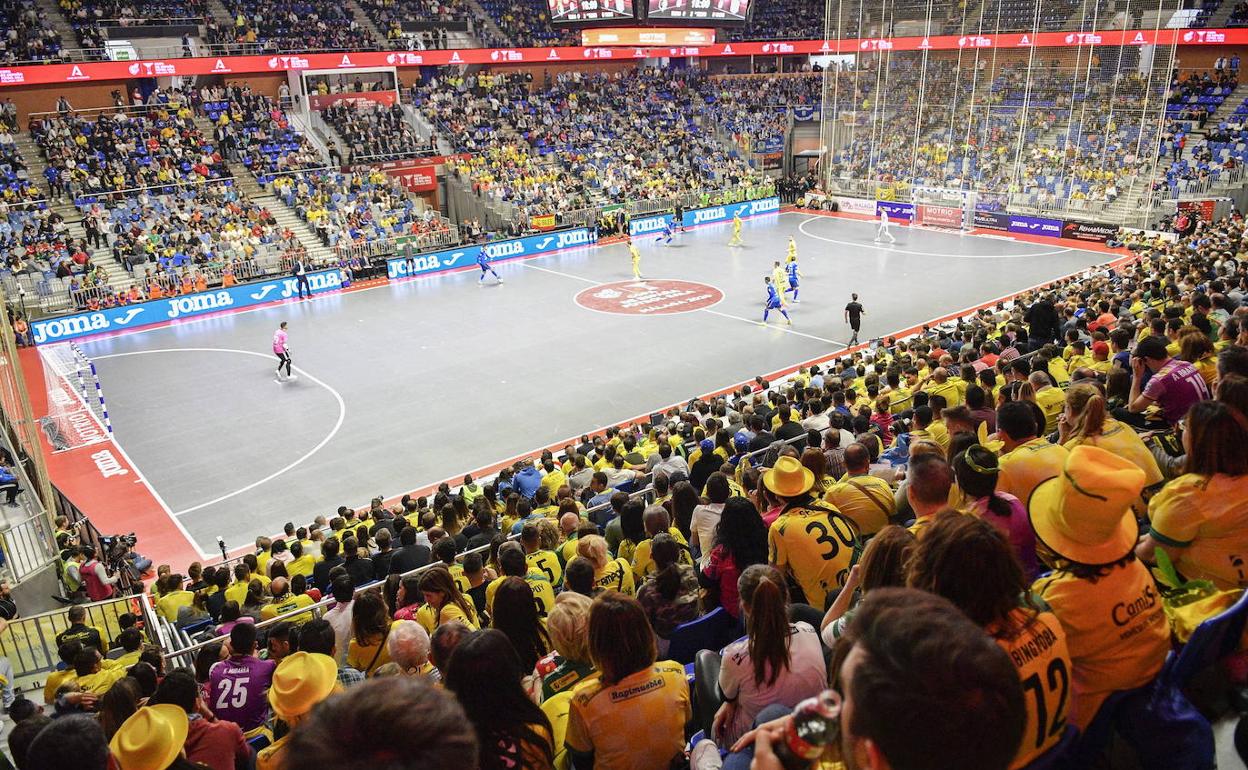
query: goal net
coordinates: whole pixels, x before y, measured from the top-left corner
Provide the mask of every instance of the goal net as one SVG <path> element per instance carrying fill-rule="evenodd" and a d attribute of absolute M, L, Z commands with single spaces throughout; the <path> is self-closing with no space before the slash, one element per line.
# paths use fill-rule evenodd
<path fill-rule="evenodd" d="M 974 216 L 977 193 L 975 191 L 950 188 L 915 186 L 912 190 L 912 199 L 914 207 L 914 217 L 913 222 L 914 226 L 948 230 L 968 231 L 974 228 Z"/>
<path fill-rule="evenodd" d="M 101 388 L 92 363 L 72 342 L 39 347 L 47 395 L 48 413 L 38 421 L 55 451 L 67 450 L 108 440 L 111 428 Z"/>

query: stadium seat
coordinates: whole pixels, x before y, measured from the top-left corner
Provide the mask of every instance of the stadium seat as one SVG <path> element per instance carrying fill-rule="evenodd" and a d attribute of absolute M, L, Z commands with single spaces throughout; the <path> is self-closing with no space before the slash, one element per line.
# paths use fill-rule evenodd
<path fill-rule="evenodd" d="M 695 620 L 683 624 L 674 629 L 670 637 L 668 657 L 672 660 L 685 664 L 693 663 L 699 650 L 719 650 L 731 641 L 736 622 L 721 606 L 715 610 Z"/>
<path fill-rule="evenodd" d="M 1176 652 L 1171 652 L 1161 675 L 1169 680 L 1175 687 L 1186 688 L 1199 671 L 1218 664 L 1226 657 L 1237 651 L 1242 643 L 1245 626 L 1248 621 L 1248 591 L 1245 591 L 1233 606 L 1220 614 L 1203 622 L 1195 629 L 1185 645 Z"/>

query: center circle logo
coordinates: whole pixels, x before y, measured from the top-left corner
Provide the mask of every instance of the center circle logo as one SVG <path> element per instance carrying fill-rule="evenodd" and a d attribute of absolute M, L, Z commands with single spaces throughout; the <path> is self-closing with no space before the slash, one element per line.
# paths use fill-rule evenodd
<path fill-rule="evenodd" d="M 642 281 L 622 281 L 603 284 L 583 290 L 574 297 L 578 305 L 594 311 L 626 315 L 667 315 L 691 312 L 711 307 L 722 301 L 724 294 L 720 289 L 703 283 L 668 279 L 649 279 Z"/>

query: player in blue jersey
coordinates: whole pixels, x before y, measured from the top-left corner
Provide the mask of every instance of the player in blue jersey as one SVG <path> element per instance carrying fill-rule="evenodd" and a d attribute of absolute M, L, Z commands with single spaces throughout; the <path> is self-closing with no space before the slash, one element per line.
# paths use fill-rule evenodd
<path fill-rule="evenodd" d="M 490 263 L 490 257 L 486 249 L 483 245 L 479 250 L 476 259 L 477 263 L 481 270 L 479 278 L 479 286 L 482 286 L 487 273 L 492 274 L 495 278 L 498 284 L 503 283 L 503 279 L 498 274 L 492 267 Z"/>
<path fill-rule="evenodd" d="M 664 221 L 662 233 L 656 238 L 656 242 L 660 241 L 664 241 L 665 245 L 670 245 L 673 238 L 674 229 L 676 226 L 676 220 L 674 216 L 672 219 Z"/>
<path fill-rule="evenodd" d="M 772 310 L 778 310 L 784 317 L 788 326 L 793 324 L 785 308 L 783 298 L 772 281 L 771 277 L 768 276 L 764 278 L 767 290 L 767 298 L 762 320 L 758 325 L 766 325 L 769 315 Z"/>
<path fill-rule="evenodd" d="M 799 297 L 799 281 L 803 276 L 799 268 L 795 254 L 791 254 L 788 258 L 785 267 L 787 278 L 788 287 L 784 289 L 784 294 L 792 293 L 792 301 L 795 303 L 800 303 Z"/>

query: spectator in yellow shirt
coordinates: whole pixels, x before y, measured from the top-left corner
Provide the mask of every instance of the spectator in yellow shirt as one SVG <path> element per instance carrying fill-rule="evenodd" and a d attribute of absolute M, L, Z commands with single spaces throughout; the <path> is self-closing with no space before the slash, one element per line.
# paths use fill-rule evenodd
<path fill-rule="evenodd" d="M 1134 464 L 1099 447 L 1079 446 L 1069 453 L 1060 475 L 1039 485 L 1029 501 L 1029 513 L 1037 538 L 1038 555 L 1055 570 L 1032 585 L 1032 591 L 1049 605 L 1064 629 L 1073 669 L 1070 679 L 1070 720 L 1082 730 L 1089 725 L 1110 693 L 1144 686 L 1156 677 L 1170 649 L 1170 630 L 1155 583 L 1144 564 L 1135 557 L 1138 527 L 1129 507 L 1143 490 L 1145 474 Z"/>
<path fill-rule="evenodd" d="M 1160 547 L 1170 556 L 1178 571 L 1186 578 L 1212 580 L 1220 589 L 1248 588 L 1248 497 L 1243 493 L 1248 486 L 1248 417 L 1232 406 L 1218 401 L 1201 401 L 1189 411 L 1182 437 L 1186 453 L 1185 474 L 1167 484 L 1149 503 L 1150 528 L 1135 552 L 1145 561 L 1154 562 L 1156 549 Z"/>
<path fill-rule="evenodd" d="M 1047 435 L 1057 430 L 1057 422 L 1064 406 L 1064 395 L 1062 391 L 1053 386 L 1048 374 L 1042 371 L 1034 371 L 1029 374 L 1028 380 L 1032 387 L 1036 402 L 1043 412 L 1045 420 L 1042 435 Z"/>
<path fill-rule="evenodd" d="M 1042 482 L 1060 474 L 1069 453 L 1064 447 L 1052 444 L 1038 436 L 1039 429 L 1034 405 L 1024 401 L 1014 401 L 1002 405 L 997 414 L 997 437 L 1004 443 L 1000 457 L 997 491 L 1013 495 L 1026 505 L 1035 488 Z"/>

